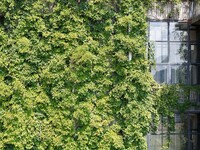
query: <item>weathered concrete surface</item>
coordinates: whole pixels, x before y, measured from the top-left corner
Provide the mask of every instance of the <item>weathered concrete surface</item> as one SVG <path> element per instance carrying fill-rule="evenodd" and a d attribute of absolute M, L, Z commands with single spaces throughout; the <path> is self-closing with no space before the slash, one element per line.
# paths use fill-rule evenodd
<path fill-rule="evenodd" d="M 184 1 L 179 4 L 175 4 L 170 2 L 166 4 L 159 3 L 159 2 L 154 4 L 154 5 L 148 12 L 148 19 L 155 20 L 164 20 L 169 19 L 173 20 L 188 21 L 190 18 L 190 9 L 192 2 L 186 1 Z"/>

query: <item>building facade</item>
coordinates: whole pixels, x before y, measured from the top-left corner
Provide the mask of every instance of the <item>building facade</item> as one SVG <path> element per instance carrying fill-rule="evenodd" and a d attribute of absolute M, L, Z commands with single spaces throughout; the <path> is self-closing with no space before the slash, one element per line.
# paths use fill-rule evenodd
<path fill-rule="evenodd" d="M 199 3 L 193 0 L 187 1 L 182 1 L 182 3 L 176 4 L 170 2 L 164 4 L 160 3 L 156 3 L 154 7 L 148 12 L 149 32 L 148 36 L 151 43 L 153 43 L 155 51 L 154 55 L 156 63 L 156 66 L 151 71 L 154 78 L 158 83 L 163 84 L 180 84 L 196 86 L 200 85 L 200 7 Z M 167 129 L 161 124 L 158 130 L 155 134 L 150 134 L 147 136 L 148 150 L 158 150 L 163 149 L 168 147 L 172 150 L 200 150 L 200 108 L 196 107 L 190 107 L 182 116 L 179 112 L 175 113 L 175 131 L 169 133 Z M 197 105 L 200 103 L 200 97 L 198 92 L 190 90 L 189 100 Z M 185 100 L 180 97 L 180 104 Z"/>

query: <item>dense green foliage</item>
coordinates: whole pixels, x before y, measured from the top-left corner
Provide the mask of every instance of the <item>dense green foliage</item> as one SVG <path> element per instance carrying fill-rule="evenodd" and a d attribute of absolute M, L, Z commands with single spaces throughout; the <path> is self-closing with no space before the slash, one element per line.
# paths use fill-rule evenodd
<path fill-rule="evenodd" d="M 0 26 L 0 149 L 67 149 L 71 150 L 80 149 L 100 149 L 104 150 L 109 149 L 120 149 L 141 150 L 146 149 L 145 135 L 149 132 L 154 123 L 157 119 L 157 85 L 152 78 L 149 72 L 149 63 L 146 57 L 146 33 L 147 29 L 146 18 L 146 7 L 150 1 L 132 0 L 42 0 L 0 0 L 1 19 Z M 133 58 L 130 62 L 127 56 L 130 51 Z"/>

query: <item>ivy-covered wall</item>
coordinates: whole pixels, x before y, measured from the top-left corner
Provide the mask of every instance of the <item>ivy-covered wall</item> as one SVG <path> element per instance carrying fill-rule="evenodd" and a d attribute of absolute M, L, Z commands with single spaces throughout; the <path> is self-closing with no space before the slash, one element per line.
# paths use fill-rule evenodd
<path fill-rule="evenodd" d="M 123 149 L 138 150 L 146 149 L 146 145 L 145 136 L 156 123 L 157 119 L 158 103 L 158 86 L 153 79 L 149 71 L 149 62 L 146 57 L 146 45 L 147 41 L 146 36 L 147 27 L 146 20 L 146 9 L 151 1 L 131 0 L 28 0 L 0 0 L 0 53 L 0 149 L 63 149 L 74 150 L 79 149 L 84 150 L 88 149 L 117 150 Z M 132 54 L 132 60 L 128 61 L 128 53 Z"/>

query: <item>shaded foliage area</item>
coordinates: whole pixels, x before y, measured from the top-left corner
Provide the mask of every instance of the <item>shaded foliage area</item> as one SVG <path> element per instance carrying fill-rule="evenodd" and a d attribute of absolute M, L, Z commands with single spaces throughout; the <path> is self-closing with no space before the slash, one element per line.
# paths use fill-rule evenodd
<path fill-rule="evenodd" d="M 146 57 L 146 6 L 148 6 L 148 1 L 143 2 L 140 0 L 67 0 L 2 0 L 0 3 L 1 17 L 0 30 L 0 142 L 0 149 L 67 149 L 71 150 L 76 149 L 134 149 L 138 150 L 146 149 L 146 144 L 144 136 L 149 132 L 153 124 L 157 122 L 157 103 L 155 103 L 158 97 L 157 92 L 157 85 L 149 73 L 149 63 Z M 130 51 L 133 59 L 129 62 L 128 55 Z M 154 115 L 154 119 L 152 123 L 152 115 Z"/>

